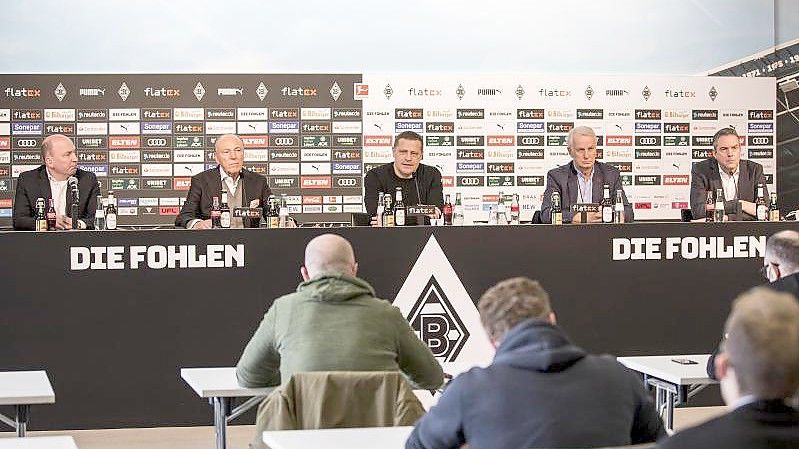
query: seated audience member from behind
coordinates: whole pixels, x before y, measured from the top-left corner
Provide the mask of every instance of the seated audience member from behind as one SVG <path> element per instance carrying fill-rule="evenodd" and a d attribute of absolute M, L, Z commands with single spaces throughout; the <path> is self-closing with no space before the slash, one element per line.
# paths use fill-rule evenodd
<path fill-rule="evenodd" d="M 416 335 L 400 311 L 387 301 L 375 297 L 374 289 L 365 281 L 356 277 L 358 266 L 350 243 L 338 235 L 326 234 L 313 238 L 306 247 L 304 266 L 300 269 L 303 281 L 294 292 L 274 300 L 238 362 L 236 372 L 240 384 L 247 387 L 267 387 L 285 384 L 294 373 L 313 371 L 401 371 L 419 388 L 434 389 L 443 384 L 443 371 L 430 350 Z"/>
<path fill-rule="evenodd" d="M 790 293 L 799 300 L 799 232 L 792 230 L 784 230 L 774 234 L 767 239 L 764 255 L 762 271 L 763 277 L 770 282 L 764 286 L 775 290 Z M 708 376 L 716 380 L 715 358 L 721 349 L 717 348 L 708 360 L 707 369 Z"/>
<path fill-rule="evenodd" d="M 572 343 L 558 326 L 546 292 L 537 281 L 519 277 L 502 281 L 484 293 L 478 304 L 481 322 L 497 350 L 493 363 L 485 368 L 473 368 L 452 380 L 436 405 L 419 421 L 406 443 L 406 449 L 453 449 L 467 443 L 471 449 L 578 448 L 613 446 L 652 442 L 665 435 L 663 425 L 639 377 L 609 356 L 590 355 Z"/>
<path fill-rule="evenodd" d="M 799 232 L 792 230 L 786 230 L 775 233 L 767 239 L 764 260 L 764 276 L 771 282 L 767 285 L 774 290 L 787 292 L 792 294 L 799 299 Z"/>
<path fill-rule="evenodd" d="M 543 197 L 541 209 L 541 218 L 544 223 L 552 223 L 552 192 L 559 192 L 561 200 L 563 222 L 582 223 L 582 214 L 572 212 L 572 206 L 579 203 L 600 203 L 603 198 L 603 186 L 607 184 L 610 189 L 610 200 L 615 200 L 616 190 L 622 190 L 622 199 L 624 206 L 624 222 L 631 222 L 635 219 L 632 206 L 627 199 L 623 189 L 619 170 L 613 166 L 597 161 L 597 138 L 593 129 L 586 126 L 578 126 L 571 129 L 567 138 L 567 147 L 573 161 L 551 170 L 547 174 L 546 188 Z M 586 222 L 597 223 L 602 221 L 601 212 L 586 212 Z"/>
<path fill-rule="evenodd" d="M 729 449 L 785 449 L 799 447 L 799 412 L 788 404 L 799 388 L 799 304 L 792 295 L 763 287 L 758 287 L 739 296 L 734 302 L 732 311 L 725 324 L 726 337 L 721 352 L 715 359 L 715 369 L 721 385 L 722 397 L 731 411 L 696 427 L 686 429 L 661 442 L 660 449 L 722 448 Z"/>
<path fill-rule="evenodd" d="M 437 210 L 434 218 L 438 218 L 444 203 L 441 171 L 434 167 L 420 163 L 423 158 L 424 153 L 422 136 L 412 131 L 405 131 L 396 136 L 393 149 L 393 155 L 394 161 L 372 169 L 366 175 L 364 181 L 364 200 L 367 211 L 372 218 L 372 224 L 376 226 L 377 199 L 378 193 L 382 192 L 391 196 L 392 204 L 394 204 L 396 188 L 400 186 L 403 196 L 403 202 L 406 207 L 419 204 L 436 206 Z M 417 225 L 417 217 L 409 216 L 406 221 L 408 225 Z M 429 224 L 429 217 L 425 217 L 425 223 Z"/>
<path fill-rule="evenodd" d="M 725 216 L 729 220 L 754 220 L 756 216 L 756 207 L 755 203 L 758 183 L 762 183 L 764 187 L 764 195 L 767 205 L 770 201 L 762 166 L 754 161 L 741 159 L 741 149 L 739 137 L 735 128 L 721 128 L 713 137 L 713 149 L 710 158 L 693 165 L 691 176 L 690 203 L 693 218 L 697 219 L 705 216 L 706 211 L 707 191 L 711 189 L 715 193 L 718 188 L 723 189 Z"/>

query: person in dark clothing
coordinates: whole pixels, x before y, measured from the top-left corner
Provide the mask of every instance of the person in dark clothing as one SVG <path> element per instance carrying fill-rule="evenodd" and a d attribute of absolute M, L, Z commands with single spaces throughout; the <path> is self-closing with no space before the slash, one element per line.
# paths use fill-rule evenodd
<path fill-rule="evenodd" d="M 764 256 L 764 264 L 762 270 L 763 276 L 770 282 L 764 285 L 776 291 L 791 293 L 799 301 L 799 232 L 791 230 L 784 230 L 774 234 L 767 239 Z M 716 380 L 715 365 L 715 359 L 720 350 L 718 346 L 709 359 L 706 368 L 709 377 Z"/>
<path fill-rule="evenodd" d="M 483 294 L 478 304 L 481 321 L 497 350 L 493 363 L 485 368 L 474 368 L 456 378 L 450 383 L 437 404 L 418 422 L 406 443 L 406 449 L 443 449 L 458 448 L 466 442 L 471 449 L 565 448 L 613 446 L 652 442 L 665 435 L 664 427 L 639 377 L 609 356 L 590 355 L 572 343 L 561 329 L 556 326 L 556 317 L 550 306 L 548 295 L 537 281 L 519 277 L 502 281 Z"/>
<path fill-rule="evenodd" d="M 722 395 L 726 404 L 732 411 L 698 426 L 684 430 L 659 443 L 659 449 L 721 448 L 730 449 L 783 449 L 799 447 L 799 412 L 788 403 L 799 387 L 799 304 L 792 295 L 763 287 L 757 287 L 737 297 L 725 326 L 726 337 L 721 352 L 715 360 L 715 368 L 720 381 Z"/>
<path fill-rule="evenodd" d="M 395 198 L 395 193 L 397 186 L 401 189 L 404 206 L 421 204 L 437 206 L 436 219 L 444 205 L 442 179 L 441 174 L 437 168 L 419 163 L 423 158 L 423 138 L 418 134 L 412 131 L 405 131 L 396 136 L 394 143 L 393 152 L 394 161 L 372 169 L 366 174 L 364 182 L 364 200 L 367 212 L 372 218 L 372 225 L 376 224 L 377 201 L 379 192 L 391 195 L 393 205 Z M 417 217 L 409 216 L 406 221 L 409 226 L 417 224 Z M 429 225 L 429 218 L 425 217 L 425 223 Z"/>

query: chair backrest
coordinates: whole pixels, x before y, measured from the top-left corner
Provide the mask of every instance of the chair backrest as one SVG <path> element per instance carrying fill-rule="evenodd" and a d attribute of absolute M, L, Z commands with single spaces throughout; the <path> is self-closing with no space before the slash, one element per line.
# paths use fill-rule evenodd
<path fill-rule="evenodd" d="M 273 391 L 259 406 L 256 421 L 256 440 L 253 447 L 263 447 L 258 445 L 261 433 L 266 430 L 288 430 L 354 427 L 412 426 L 424 413 L 423 406 L 402 374 L 397 371 L 328 371 L 295 373 L 287 383 Z"/>
<path fill-rule="evenodd" d="M 540 210 L 536 210 L 533 214 L 531 222 L 533 224 L 542 224 L 541 212 Z"/>
<path fill-rule="evenodd" d="M 693 218 L 691 209 L 681 209 L 681 220 L 684 222 L 689 222 L 693 220 L 695 218 Z"/>

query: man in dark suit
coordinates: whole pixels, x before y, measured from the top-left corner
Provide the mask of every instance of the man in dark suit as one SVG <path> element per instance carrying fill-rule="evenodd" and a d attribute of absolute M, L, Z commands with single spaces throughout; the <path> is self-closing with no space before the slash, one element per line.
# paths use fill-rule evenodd
<path fill-rule="evenodd" d="M 20 174 L 17 183 L 13 209 L 13 226 L 15 230 L 35 230 L 36 198 L 44 198 L 46 208 L 48 200 L 52 198 L 56 212 L 56 230 L 72 230 L 71 205 L 75 200 L 69 184 L 69 177 L 76 177 L 78 185 L 78 229 L 93 229 L 95 212 L 99 190 L 96 177 L 93 173 L 77 168 L 77 159 L 75 146 L 69 138 L 59 133 L 47 137 L 42 141 L 41 153 L 44 164 L 37 168 Z"/>
<path fill-rule="evenodd" d="M 596 145 L 597 141 L 595 133 L 590 127 L 578 126 L 570 130 L 567 141 L 569 154 L 574 160 L 570 163 L 551 170 L 547 173 L 547 183 L 543 198 L 541 210 L 541 215 L 543 223 L 551 223 L 552 205 L 552 192 L 560 193 L 561 201 L 563 222 L 581 223 L 581 214 L 575 214 L 572 210 L 572 205 L 579 203 L 600 203 L 603 196 L 603 185 L 608 184 L 610 189 L 611 200 L 615 200 L 615 192 L 621 189 L 624 206 L 624 222 L 632 222 L 634 218 L 633 208 L 627 199 L 622 186 L 619 170 L 610 165 L 596 161 L 597 153 Z M 588 212 L 586 216 L 587 222 L 602 222 L 601 212 Z"/>
<path fill-rule="evenodd" d="M 215 144 L 215 156 L 218 166 L 193 176 L 188 194 L 180 213 L 176 219 L 176 226 L 191 229 L 210 229 L 212 226 L 210 217 L 213 204 L 213 197 L 219 198 L 221 203 L 222 189 L 228 193 L 228 199 L 231 210 L 235 207 L 259 207 L 265 210 L 271 192 L 266 178 L 243 168 L 243 156 L 244 146 L 242 141 L 237 135 L 227 134 L 219 137 Z M 241 219 L 234 219 L 231 227 L 242 227 Z"/>
<path fill-rule="evenodd" d="M 738 296 L 725 325 L 726 337 L 722 350 L 715 362 L 717 376 L 720 380 L 722 395 L 731 412 L 696 427 L 686 429 L 661 442 L 659 447 L 664 449 L 723 448 L 727 449 L 792 448 L 799 447 L 799 411 L 787 404 L 799 387 L 799 304 L 792 295 L 762 287 L 758 287 Z"/>
<path fill-rule="evenodd" d="M 771 235 L 767 240 L 764 255 L 762 274 L 770 283 L 763 285 L 776 291 L 791 293 L 799 301 L 799 232 L 792 230 L 784 230 Z M 716 380 L 715 359 L 721 350 L 720 345 L 712 354 L 708 361 L 706 369 L 709 377 Z"/>
<path fill-rule="evenodd" d="M 741 149 L 739 136 L 734 128 L 722 128 L 713 136 L 713 144 L 712 157 L 694 164 L 691 175 L 690 201 L 693 218 L 697 220 L 706 216 L 707 190 L 723 189 L 725 201 L 725 214 L 729 220 L 756 220 L 756 207 L 755 203 L 758 183 L 764 186 L 763 193 L 767 206 L 770 201 L 762 166 L 755 162 L 747 160 L 741 160 Z"/>
<path fill-rule="evenodd" d="M 769 287 L 775 290 L 787 292 L 792 294 L 799 299 L 799 232 L 792 230 L 784 230 L 774 234 L 767 239 L 764 258 L 764 275 L 770 282 Z"/>

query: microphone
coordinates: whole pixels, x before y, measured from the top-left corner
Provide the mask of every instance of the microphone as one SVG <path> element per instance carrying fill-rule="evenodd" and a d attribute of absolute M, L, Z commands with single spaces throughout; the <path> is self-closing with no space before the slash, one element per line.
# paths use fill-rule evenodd
<path fill-rule="evenodd" d="M 78 221 L 78 206 L 79 198 L 78 179 L 74 176 L 70 176 L 68 179 L 68 186 L 71 193 L 70 210 L 70 214 L 72 221 L 72 229 L 78 229 L 79 226 Z"/>
<path fill-rule="evenodd" d="M 415 186 L 417 194 L 417 204 L 424 204 L 422 200 L 417 177 L 417 171 L 413 171 L 415 172 L 412 172 L 412 178 L 414 181 Z"/>

